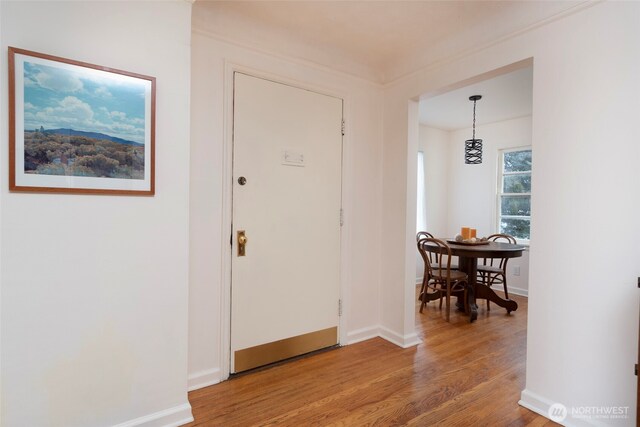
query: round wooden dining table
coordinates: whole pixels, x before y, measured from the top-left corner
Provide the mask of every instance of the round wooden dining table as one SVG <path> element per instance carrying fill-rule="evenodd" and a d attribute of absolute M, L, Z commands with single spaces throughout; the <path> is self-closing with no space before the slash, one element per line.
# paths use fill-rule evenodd
<path fill-rule="evenodd" d="M 518 306 L 516 302 L 512 300 L 503 298 L 498 295 L 488 286 L 477 282 L 477 271 L 478 259 L 491 258 L 514 258 L 522 256 L 525 246 L 501 242 L 488 242 L 485 244 L 476 244 L 452 243 L 452 239 L 441 239 L 447 242 L 451 250 L 452 256 L 459 256 L 459 270 L 465 272 L 468 277 L 468 306 L 470 310 L 470 322 L 476 321 L 478 312 L 477 299 L 483 299 L 488 300 L 507 310 L 507 314 L 517 310 Z M 419 297 L 426 298 L 427 302 L 441 298 L 439 292 L 427 294 L 426 292 Z M 438 248 L 427 243 L 424 247 L 427 251 L 436 252 Z M 465 309 L 459 296 L 456 304 L 459 309 Z"/>

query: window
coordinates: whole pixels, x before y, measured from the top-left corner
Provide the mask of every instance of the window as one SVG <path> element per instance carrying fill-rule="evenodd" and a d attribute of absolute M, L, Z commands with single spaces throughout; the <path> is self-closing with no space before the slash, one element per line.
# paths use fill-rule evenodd
<path fill-rule="evenodd" d="M 417 158 L 417 205 L 416 222 L 417 232 L 426 230 L 426 212 L 425 189 L 425 181 L 424 158 L 424 153 L 419 150 Z"/>
<path fill-rule="evenodd" d="M 526 243 L 530 242 L 531 194 L 531 180 L 532 152 L 530 147 L 504 150 L 500 152 L 498 184 L 498 203 L 497 228 L 500 233 L 510 234 L 521 242 Z"/>

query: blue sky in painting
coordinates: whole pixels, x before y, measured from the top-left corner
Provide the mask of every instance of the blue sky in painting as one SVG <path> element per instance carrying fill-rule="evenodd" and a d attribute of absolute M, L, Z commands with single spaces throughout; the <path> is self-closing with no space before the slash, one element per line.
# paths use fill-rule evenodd
<path fill-rule="evenodd" d="M 32 130 L 42 128 L 47 129 L 64 128 L 90 132 L 97 132 L 144 144 L 145 130 L 145 85 L 143 81 L 120 75 L 92 69 L 79 68 L 67 69 L 24 61 L 24 130 Z"/>

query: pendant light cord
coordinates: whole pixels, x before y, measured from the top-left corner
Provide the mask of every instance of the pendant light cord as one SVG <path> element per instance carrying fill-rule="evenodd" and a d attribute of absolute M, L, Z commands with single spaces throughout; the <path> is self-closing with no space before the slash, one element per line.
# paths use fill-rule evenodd
<path fill-rule="evenodd" d="M 475 140 L 475 135 L 476 117 L 476 100 L 474 100 L 473 113 L 473 134 L 472 139 Z"/>

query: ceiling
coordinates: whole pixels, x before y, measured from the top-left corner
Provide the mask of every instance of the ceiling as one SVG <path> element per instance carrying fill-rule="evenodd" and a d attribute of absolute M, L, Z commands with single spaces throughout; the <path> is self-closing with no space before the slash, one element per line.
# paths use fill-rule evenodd
<path fill-rule="evenodd" d="M 583 0 L 513 1 L 290 1 L 217 1 L 197 0 L 193 9 L 193 28 L 240 44 L 314 63 L 380 83 L 386 83 L 436 62 L 477 49 L 542 23 L 573 12 L 591 3 Z"/>
<path fill-rule="evenodd" d="M 532 111 L 533 67 L 529 67 L 502 75 L 438 95 L 430 98 L 421 100 L 419 108 L 420 122 L 428 126 L 444 130 L 455 130 L 471 127 L 473 118 L 473 102 L 468 99 L 473 95 L 482 95 L 482 99 L 478 100 L 476 106 L 476 124 L 481 125 L 531 115 Z"/>

